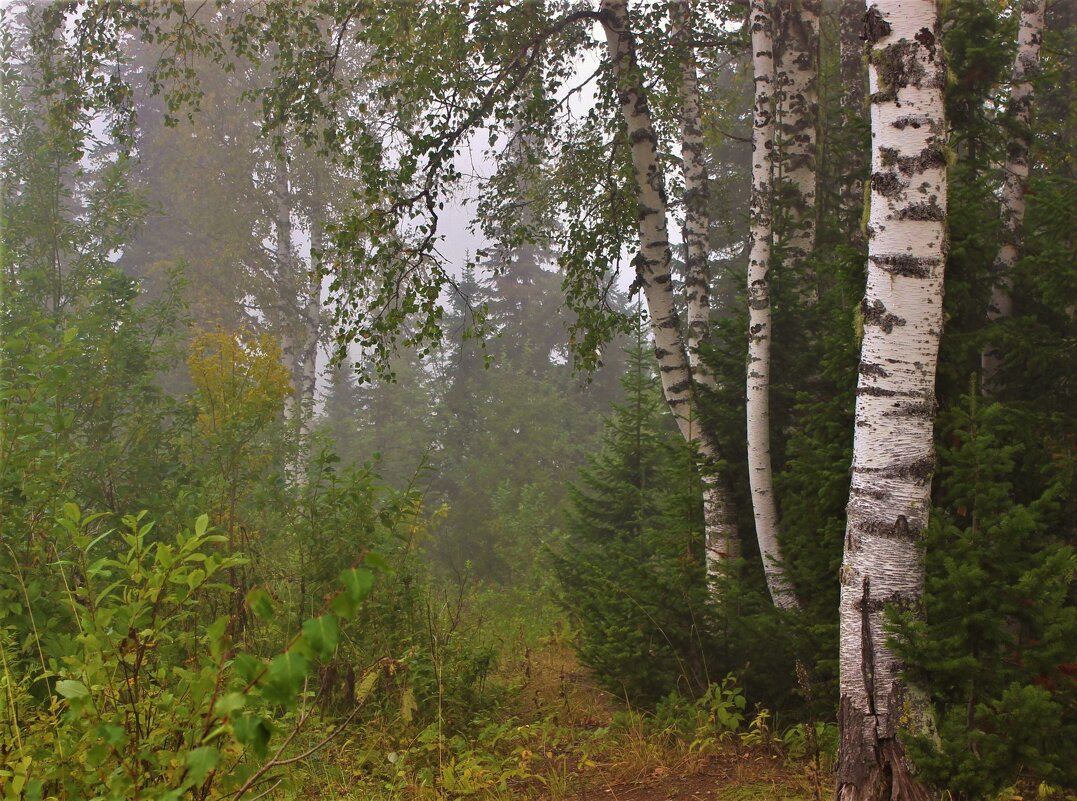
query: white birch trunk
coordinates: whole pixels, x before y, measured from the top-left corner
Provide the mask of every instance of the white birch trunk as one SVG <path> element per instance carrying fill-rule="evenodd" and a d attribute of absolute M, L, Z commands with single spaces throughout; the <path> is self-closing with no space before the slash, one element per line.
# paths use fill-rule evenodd
<path fill-rule="evenodd" d="M 310 221 L 311 253 L 310 269 L 305 287 L 307 298 L 301 314 L 304 327 L 304 344 L 302 358 L 302 372 L 299 389 L 300 400 L 304 413 L 301 429 L 304 434 L 309 434 L 313 417 L 313 410 L 317 392 L 318 372 L 317 366 L 320 347 L 322 306 L 321 291 L 321 275 L 317 254 L 324 246 L 324 233 L 322 219 L 318 217 Z"/>
<path fill-rule="evenodd" d="M 988 319 L 994 321 L 1010 317 L 1012 313 L 1012 275 L 1018 261 L 1026 203 L 1025 197 L 1030 169 L 1029 158 L 1032 137 L 1031 133 L 1033 94 L 1032 78 L 1038 73 L 1040 66 L 1040 47 L 1044 25 L 1046 0 L 1022 0 L 1017 52 L 1012 75 L 1010 110 L 1017 132 L 1009 144 L 1001 200 L 1003 228 L 1003 241 L 994 263 L 994 282 Z M 989 347 L 982 355 L 983 382 L 986 390 L 994 383 L 1003 358 L 996 349 Z"/>
<path fill-rule="evenodd" d="M 749 340 L 747 375 L 747 440 L 749 473 L 756 533 L 768 587 L 773 601 L 779 608 L 796 607 L 797 600 L 785 576 L 778 536 L 778 515 L 774 493 L 770 445 L 769 405 L 771 314 L 769 275 L 771 252 L 773 184 L 775 147 L 774 90 L 775 65 L 773 47 L 773 20 L 766 0 L 752 0 L 749 19 L 755 85 L 752 140 L 753 146 L 750 232 L 751 238 L 748 272 Z"/>
<path fill-rule="evenodd" d="M 776 59 L 775 68 L 782 181 L 781 189 L 786 223 L 781 232 L 787 259 L 783 267 L 783 276 L 813 284 L 814 278 L 803 274 L 806 260 L 815 249 L 816 221 L 818 122 L 819 0 L 776 0 L 775 11 L 779 24 L 773 44 Z M 817 298 L 817 290 L 813 288 L 800 293 L 807 299 Z"/>
<path fill-rule="evenodd" d="M 872 141 L 872 165 L 868 276 L 862 308 L 864 333 L 857 394 L 852 475 L 841 576 L 840 627 L 840 744 L 836 797 L 842 801 L 904 801 L 929 797 L 911 772 L 898 737 L 899 731 L 927 732 L 931 721 L 927 699 L 904 682 L 884 630 L 884 609 L 895 604 L 915 611 L 921 603 L 925 570 L 920 542 L 927 522 L 934 462 L 935 371 L 942 323 L 947 191 L 943 91 L 945 76 L 936 0 L 873 0 L 864 23 L 871 49 L 869 65 Z"/>
<path fill-rule="evenodd" d="M 627 0 L 602 0 L 600 10 L 609 55 L 618 87 L 618 95 L 630 145 L 635 176 L 639 224 L 640 252 L 636 260 L 638 275 L 647 304 L 664 397 L 684 438 L 698 447 L 703 477 L 707 567 L 709 576 L 718 575 L 724 562 L 737 554 L 737 536 L 731 501 L 712 467 L 720 458 L 717 445 L 700 424 L 692 374 L 675 307 L 671 271 L 671 255 L 667 225 L 667 203 L 662 169 L 657 156 L 657 142 L 635 52 L 628 16 Z"/>
<path fill-rule="evenodd" d="M 708 177 L 704 155 L 705 150 L 696 62 L 692 42 L 693 36 L 690 0 L 678 0 L 672 7 L 674 34 L 683 48 L 680 90 L 680 119 L 685 218 L 684 232 L 685 262 L 685 289 L 687 305 L 687 338 L 689 365 L 696 384 L 711 389 L 716 387 L 716 377 L 700 358 L 699 348 L 710 336 L 709 265 L 709 214 Z"/>
<path fill-rule="evenodd" d="M 865 98 L 866 69 L 863 57 L 864 43 L 861 37 L 864 18 L 864 0 L 841 0 L 839 15 L 839 74 L 841 85 L 841 130 L 836 137 L 843 145 L 840 195 L 842 211 L 847 221 L 845 228 L 851 244 L 861 248 L 865 243 L 860 229 L 864 202 L 864 185 L 867 179 L 866 148 L 859 146 L 859 132 L 866 117 Z"/>
<path fill-rule="evenodd" d="M 291 286 L 295 272 L 295 255 L 293 245 L 293 228 L 291 218 L 291 204 L 287 163 L 281 158 L 277 163 L 274 179 L 274 193 L 276 197 L 275 240 L 276 283 L 278 287 Z M 293 391 L 285 400 L 284 414 L 286 422 L 290 423 L 301 418 L 302 412 L 298 392 L 301 374 L 302 344 L 297 341 L 289 315 L 281 312 L 280 321 L 282 358 L 291 378 Z M 282 298 L 282 305 L 287 304 L 287 298 Z"/>

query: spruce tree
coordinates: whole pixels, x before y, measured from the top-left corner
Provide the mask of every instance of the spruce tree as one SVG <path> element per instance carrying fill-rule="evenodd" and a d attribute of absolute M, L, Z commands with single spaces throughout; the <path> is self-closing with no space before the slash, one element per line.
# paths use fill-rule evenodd
<path fill-rule="evenodd" d="M 640 332 L 635 347 L 628 352 L 628 366 L 622 380 L 626 398 L 606 421 L 600 451 L 590 457 L 570 495 L 571 507 L 565 540 L 552 561 L 561 584 L 560 600 L 579 628 L 579 655 L 611 692 L 637 703 L 649 703 L 676 689 L 690 695 L 707 687 L 708 607 L 703 551 L 703 526 L 693 454 L 674 429 Z"/>
<path fill-rule="evenodd" d="M 942 421 L 940 494 L 925 540 L 929 555 L 925 600 L 926 620 L 904 612 L 896 615 L 901 654 L 910 677 L 931 689 L 939 737 L 915 741 L 911 752 L 925 777 L 962 799 L 988 798 L 1025 775 L 1071 787 L 1077 784 L 1077 691 L 1073 655 L 1077 650 L 1077 612 L 1070 601 L 1077 556 L 1068 540 L 1066 515 L 1060 502 L 1065 496 L 1067 477 L 1063 459 L 1046 468 L 1043 492 L 1021 503 L 1023 433 L 1029 419 L 1021 411 L 998 402 L 987 404 L 974 391 Z"/>

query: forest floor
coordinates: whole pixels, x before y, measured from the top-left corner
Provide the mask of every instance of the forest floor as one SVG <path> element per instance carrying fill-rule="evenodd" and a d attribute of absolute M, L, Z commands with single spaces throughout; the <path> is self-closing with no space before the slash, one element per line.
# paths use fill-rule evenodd
<path fill-rule="evenodd" d="M 397 780 L 386 781 L 384 759 L 356 762 L 356 742 L 329 749 L 321 769 L 308 773 L 295 789 L 270 796 L 281 801 L 446 801 L 451 798 L 484 801 L 819 801 L 829 794 L 829 759 L 819 765 L 806 758 L 792 758 L 778 730 L 751 728 L 708 738 L 696 733 L 681 736 L 655 727 L 653 722 L 601 688 L 579 661 L 565 636 L 523 636 L 507 636 L 490 682 L 502 688 L 501 701 L 490 728 L 445 753 L 441 768 L 425 778 L 410 769 L 397 774 Z M 412 761 L 404 748 L 400 765 Z"/>
<path fill-rule="evenodd" d="M 735 744 L 720 744 L 704 752 L 692 753 L 690 748 L 629 738 L 595 770 L 577 775 L 571 792 L 540 796 L 545 801 L 816 801 L 826 795 L 825 784 L 815 781 L 816 769 L 806 760 L 791 760 L 771 746 L 741 747 Z M 571 648 L 553 643 L 530 657 L 532 714 L 550 713 L 554 698 L 567 719 L 578 726 L 609 725 L 620 704 L 597 686 L 585 669 L 580 667 Z"/>
<path fill-rule="evenodd" d="M 662 772 L 637 782 L 613 784 L 599 784 L 580 790 L 568 797 L 574 801 L 599 801 L 604 798 L 613 801 L 767 801 L 806 801 L 818 798 L 806 776 L 803 765 L 788 766 L 781 758 L 752 755 L 739 756 L 735 752 L 707 756 L 691 775 L 678 775 L 672 772 Z"/>

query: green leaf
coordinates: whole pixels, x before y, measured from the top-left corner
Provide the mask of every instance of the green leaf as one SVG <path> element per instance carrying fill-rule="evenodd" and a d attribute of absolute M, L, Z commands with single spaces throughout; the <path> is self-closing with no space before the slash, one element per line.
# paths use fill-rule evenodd
<path fill-rule="evenodd" d="M 81 515 L 79 507 L 75 503 L 69 502 L 63 503 L 63 513 L 65 518 L 77 524 L 81 521 Z"/>
<path fill-rule="evenodd" d="M 339 592 L 332 600 L 330 604 L 330 609 L 342 618 L 349 619 L 354 617 L 358 611 L 359 607 L 358 603 L 352 600 L 348 594 L 344 592 Z"/>
<path fill-rule="evenodd" d="M 65 679 L 57 682 L 55 688 L 58 693 L 65 698 L 70 699 L 88 697 L 90 693 L 89 689 L 81 682 L 76 680 Z"/>
<path fill-rule="evenodd" d="M 237 676 L 245 682 L 252 682 L 255 678 L 264 668 L 264 662 L 259 658 L 253 655 L 245 653 L 241 653 L 236 655 L 232 661 L 233 668 L 236 672 Z"/>
<path fill-rule="evenodd" d="M 263 588 L 256 588 L 248 592 L 246 599 L 247 606 L 257 618 L 268 621 L 272 619 L 274 615 L 273 605 L 269 595 Z"/>
<path fill-rule="evenodd" d="M 237 692 L 232 692 L 226 694 L 216 701 L 213 710 L 214 715 L 221 717 L 226 717 L 243 708 L 246 704 L 246 697 L 243 693 Z"/>
<path fill-rule="evenodd" d="M 349 598 L 356 603 L 360 603 L 368 596 L 373 585 L 374 576 L 371 570 L 364 568 L 351 568 L 342 572 L 340 579 Z"/>
<path fill-rule="evenodd" d="M 388 573 L 393 573 L 392 569 L 387 559 L 384 555 L 377 552 L 371 552 L 366 554 L 363 560 L 363 564 L 373 569 L 382 571 Z"/>
<path fill-rule="evenodd" d="M 335 651 L 339 638 L 339 627 L 336 619 L 331 613 L 314 619 L 307 620 L 303 625 L 303 639 L 317 658 L 323 661 L 330 659 Z"/>
<path fill-rule="evenodd" d="M 102 723 L 97 726 L 97 737 L 101 742 L 110 746 L 120 747 L 126 742 L 126 731 L 123 727 L 110 724 Z"/>
<path fill-rule="evenodd" d="M 220 751 L 214 746 L 204 746 L 195 749 L 188 753 L 186 760 L 190 773 L 190 777 L 196 785 L 202 784 L 210 771 L 217 767 L 220 761 Z"/>
<path fill-rule="evenodd" d="M 272 730 L 267 720 L 259 716 L 253 715 L 246 715 L 235 720 L 232 725 L 233 736 L 239 744 L 250 747 L 259 758 L 264 758 L 267 754 L 268 744 L 272 734 Z"/>
<path fill-rule="evenodd" d="M 207 530 L 209 522 L 209 518 L 207 514 L 202 514 L 195 520 L 195 532 L 196 536 L 200 537 L 204 536 Z"/>
<path fill-rule="evenodd" d="M 309 660 L 296 650 L 291 650 L 274 658 L 269 664 L 263 694 L 267 701 L 289 707 L 293 706 L 296 702 L 309 670 Z"/>
<path fill-rule="evenodd" d="M 411 723 L 415 713 L 418 709 L 414 691 L 411 687 L 407 687 L 402 694 L 400 706 L 401 716 L 405 723 Z"/>
<path fill-rule="evenodd" d="M 231 619 L 227 616 L 220 616 L 211 624 L 207 627 L 206 634 L 206 640 L 209 646 L 211 655 L 215 660 L 220 660 L 224 653 L 226 647 L 231 638 L 228 635 L 228 625 Z"/>
<path fill-rule="evenodd" d="M 356 684 L 354 692 L 354 701 L 358 705 L 363 703 L 373 690 L 376 685 L 381 673 L 379 669 L 379 665 L 374 665 L 366 671 L 366 672 Z"/>

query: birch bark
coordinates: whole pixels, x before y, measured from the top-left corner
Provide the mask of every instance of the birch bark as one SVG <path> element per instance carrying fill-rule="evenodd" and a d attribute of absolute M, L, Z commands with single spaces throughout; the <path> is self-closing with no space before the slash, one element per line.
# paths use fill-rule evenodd
<path fill-rule="evenodd" d="M 836 797 L 842 801 L 916 801 L 929 797 L 911 771 L 898 738 L 899 731 L 927 731 L 931 721 L 926 698 L 904 682 L 884 632 L 884 608 L 895 604 L 916 610 L 922 599 L 924 568 L 920 540 L 927 522 L 934 465 L 933 433 L 935 372 L 941 327 L 947 191 L 943 91 L 945 76 L 936 0 L 879 0 L 870 4 L 864 25 L 870 45 L 869 70 L 872 140 L 871 206 L 868 233 L 869 258 L 866 292 L 861 308 L 864 330 L 856 404 L 854 450 L 841 581 L 840 620 L 840 745 Z"/>
<path fill-rule="evenodd" d="M 274 256 L 276 271 L 275 283 L 279 286 L 286 281 L 290 285 L 295 272 L 295 254 L 293 246 L 293 227 L 291 217 L 292 206 L 289 190 L 289 176 L 287 163 L 282 157 L 277 163 L 274 178 L 274 189 L 276 208 L 274 224 L 275 232 L 275 249 Z M 302 411 L 298 390 L 301 383 L 302 359 L 302 345 L 298 342 L 289 315 L 280 311 L 280 323 L 282 356 L 292 381 L 293 391 L 285 401 L 284 414 L 287 423 L 302 417 Z"/>
<path fill-rule="evenodd" d="M 321 201 L 320 190 L 315 176 L 314 199 L 309 220 L 309 233 L 311 244 L 310 270 L 296 251 L 292 211 L 297 202 L 287 161 L 280 159 L 277 165 L 274 184 L 277 205 L 275 219 L 275 254 L 276 272 L 273 282 L 272 297 L 281 336 L 282 355 L 292 380 L 293 392 L 285 402 L 285 420 L 298 423 L 300 435 L 310 434 L 313 404 L 317 387 L 317 360 L 320 341 L 321 319 L 321 287 L 315 263 L 315 253 L 323 247 L 321 213 L 317 206 Z"/>
<path fill-rule="evenodd" d="M 702 473 L 708 574 L 713 578 L 721 571 L 723 563 L 737 554 L 737 535 L 731 500 L 718 478 L 714 466 L 720 458 L 718 445 L 700 423 L 691 369 L 674 302 L 667 222 L 668 210 L 663 173 L 657 154 L 657 141 L 629 24 L 627 0 L 601 0 L 600 9 L 601 21 L 616 82 L 621 111 L 626 124 L 635 176 L 640 248 L 636 263 L 648 310 L 664 397 L 684 438 L 698 447 Z"/>
<path fill-rule="evenodd" d="M 785 577 L 778 536 L 778 514 L 774 495 L 770 443 L 769 403 L 771 314 L 769 274 L 771 253 L 773 184 L 775 151 L 775 120 L 773 115 L 775 75 L 773 44 L 773 21 L 767 0 L 752 0 L 749 19 L 755 86 L 752 141 L 753 147 L 750 231 L 751 238 L 748 272 L 749 342 L 747 373 L 747 437 L 749 472 L 756 532 L 768 587 L 773 601 L 779 608 L 796 607 L 796 599 Z"/>
<path fill-rule="evenodd" d="M 777 0 L 773 6 L 776 34 L 772 35 L 774 53 L 778 116 L 782 205 L 786 224 L 779 228 L 786 254 L 783 274 L 804 280 L 805 261 L 815 248 L 816 222 L 818 121 L 819 0 Z M 809 297 L 817 297 L 817 292 L 813 290 L 803 293 Z"/>
<path fill-rule="evenodd" d="M 710 332 L 709 267 L 709 218 L 708 177 L 704 154 L 705 150 L 696 62 L 692 45 L 693 34 L 690 1 L 679 0 L 673 5 L 674 35 L 683 49 L 682 71 L 680 87 L 680 120 L 685 216 L 684 234 L 685 260 L 685 289 L 687 304 L 688 359 L 693 377 L 697 385 L 713 389 L 716 385 L 715 376 L 699 357 L 699 345 L 707 340 Z"/>
<path fill-rule="evenodd" d="M 852 244 L 861 248 L 865 245 L 861 231 L 861 220 L 864 202 L 864 185 L 867 175 L 865 154 L 867 150 L 861 143 L 861 135 L 866 117 L 865 100 L 865 70 L 862 34 L 864 15 L 864 0 L 842 0 L 839 12 L 839 74 L 841 85 L 841 130 L 836 137 L 844 147 L 841 154 L 840 192 L 841 208 L 847 222 L 846 229 Z"/>
<path fill-rule="evenodd" d="M 1032 78 L 1038 73 L 1040 66 L 1040 48 L 1044 25 L 1046 0 L 1024 0 L 1020 4 L 1021 11 L 1017 53 L 1013 69 L 1010 108 L 1015 132 L 1009 144 L 1001 200 L 1003 228 L 1003 241 L 994 263 L 994 279 L 991 303 L 988 313 L 988 320 L 995 321 L 1012 316 L 1012 275 L 1018 261 L 1026 203 L 1025 196 L 1030 169 L 1029 158 L 1032 135 L 1031 131 L 1033 96 Z M 986 390 L 995 382 L 1003 358 L 997 349 L 989 346 L 982 355 L 983 382 Z"/>
<path fill-rule="evenodd" d="M 684 52 L 680 90 L 680 115 L 683 173 L 685 185 L 685 222 L 684 233 L 685 257 L 685 287 L 687 306 L 687 354 L 693 380 L 698 387 L 716 388 L 716 377 L 699 356 L 699 346 L 708 339 L 710 331 L 709 268 L 709 218 L 708 177 L 704 156 L 705 145 L 702 126 L 697 69 L 692 46 L 691 6 L 688 0 L 681 0 L 673 5 L 676 34 L 682 41 Z M 735 540 L 723 531 L 732 526 L 732 512 L 728 495 L 711 459 L 703 467 L 702 475 L 708 566 L 708 574 L 713 578 L 717 577 L 722 562 L 734 553 Z"/>
<path fill-rule="evenodd" d="M 300 398 L 303 410 L 313 410 L 314 402 L 316 397 L 318 376 L 317 363 L 320 348 L 322 307 L 321 296 L 321 272 L 319 268 L 319 254 L 324 246 L 324 235 L 323 222 L 320 215 L 310 221 L 311 253 L 310 268 L 305 287 L 306 301 L 301 312 L 304 329 L 304 344 L 302 358 L 302 377 L 300 385 Z M 309 411 L 304 414 L 302 430 L 305 435 L 309 432 L 312 415 Z"/>

